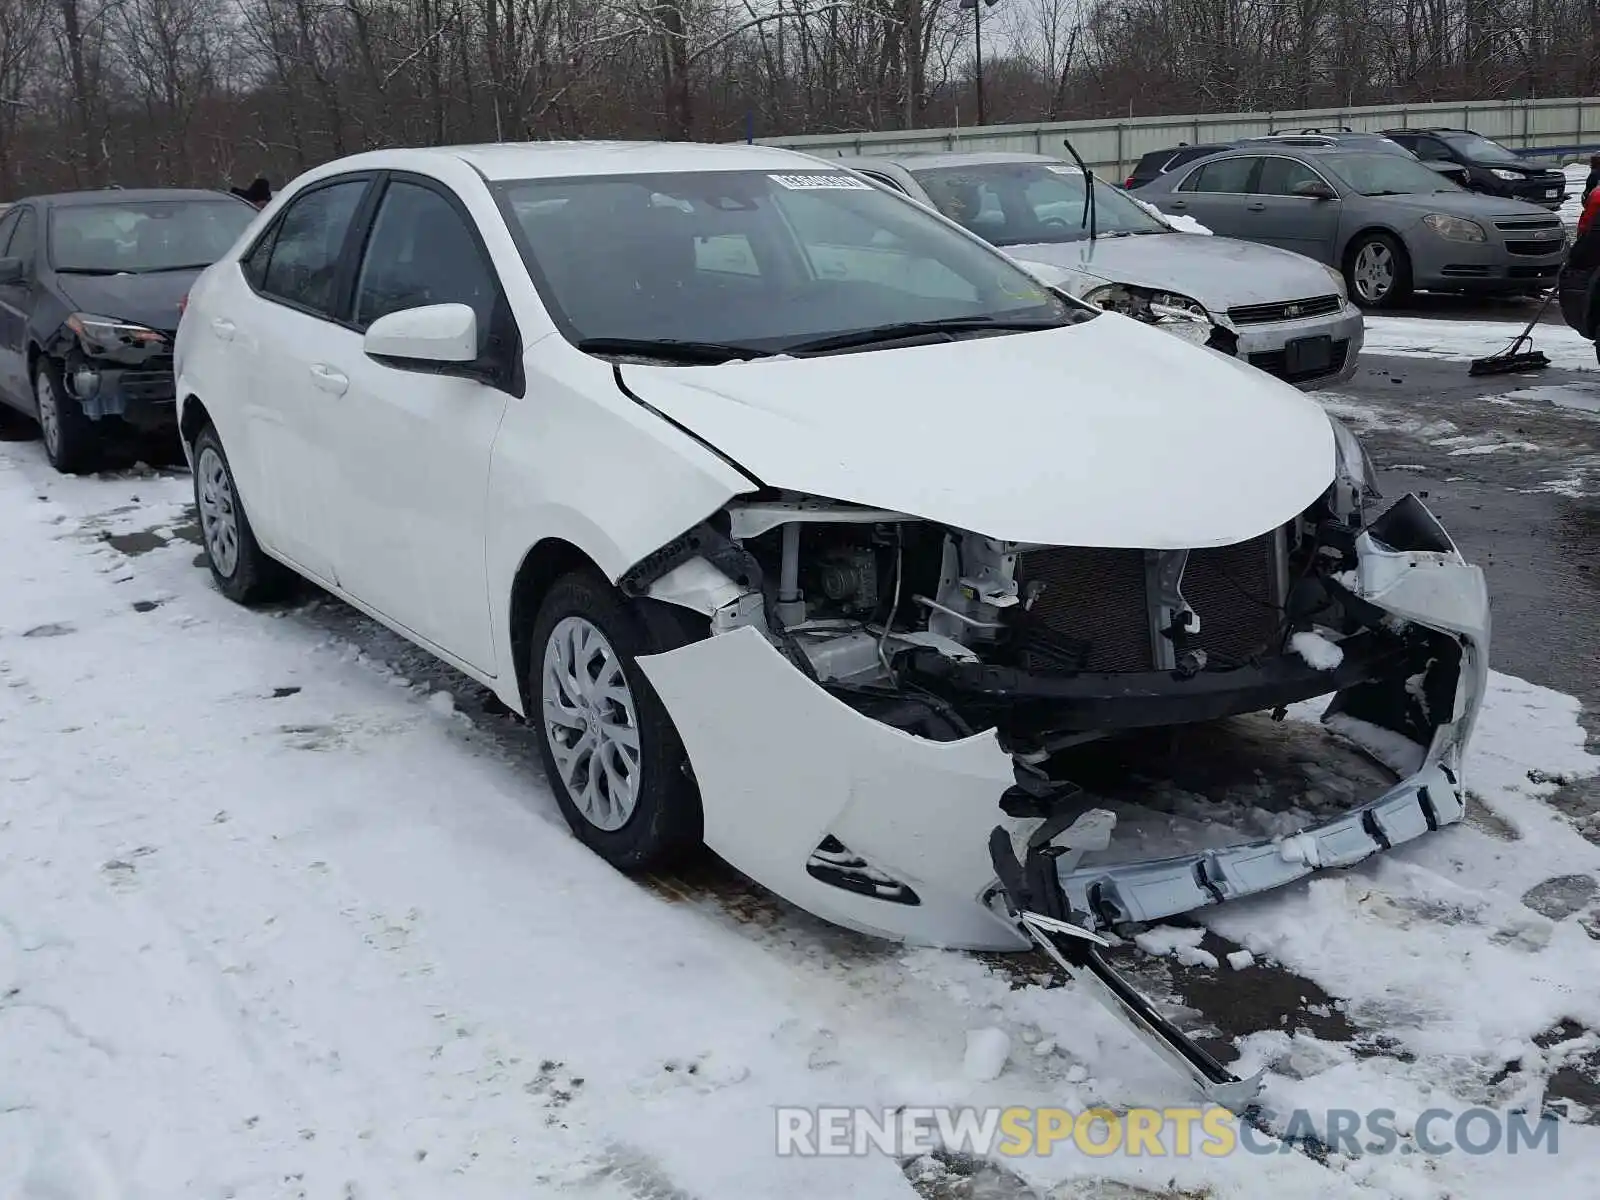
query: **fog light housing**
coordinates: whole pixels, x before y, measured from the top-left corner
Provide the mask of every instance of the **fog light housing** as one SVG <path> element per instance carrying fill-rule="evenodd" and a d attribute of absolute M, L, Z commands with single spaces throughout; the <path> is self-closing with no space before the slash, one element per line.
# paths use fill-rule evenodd
<path fill-rule="evenodd" d="M 101 381 L 100 372 L 91 366 L 81 365 L 74 370 L 70 377 L 74 396 L 81 400 L 93 399 L 99 392 Z"/>

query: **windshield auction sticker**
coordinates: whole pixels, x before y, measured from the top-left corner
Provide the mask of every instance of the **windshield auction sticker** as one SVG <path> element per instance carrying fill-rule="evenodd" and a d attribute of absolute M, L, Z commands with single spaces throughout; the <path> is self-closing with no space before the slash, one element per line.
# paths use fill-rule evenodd
<path fill-rule="evenodd" d="M 783 187 L 790 190 L 838 189 L 851 190 L 872 190 L 871 185 L 855 177 L 839 173 L 827 173 L 825 174 L 772 174 L 768 177 Z"/>

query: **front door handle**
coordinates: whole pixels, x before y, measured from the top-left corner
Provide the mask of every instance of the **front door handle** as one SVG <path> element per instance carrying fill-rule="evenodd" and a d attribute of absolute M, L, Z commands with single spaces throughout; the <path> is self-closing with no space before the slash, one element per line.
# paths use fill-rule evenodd
<path fill-rule="evenodd" d="M 212 319 L 211 326 L 216 336 L 225 341 L 231 341 L 236 330 L 234 323 L 223 318 Z"/>
<path fill-rule="evenodd" d="M 314 364 L 310 369 L 314 384 L 321 390 L 336 395 L 342 395 L 348 388 L 349 380 L 345 374 L 324 364 Z"/>
<path fill-rule="evenodd" d="M 1174 200 L 1169 203 L 1172 208 L 1181 210 L 1187 208 L 1187 202 L 1183 200 Z"/>
<path fill-rule="evenodd" d="M 1260 212 L 1265 210 L 1265 203 L 1257 202 L 1247 205 L 1247 211 L 1256 212 Z"/>

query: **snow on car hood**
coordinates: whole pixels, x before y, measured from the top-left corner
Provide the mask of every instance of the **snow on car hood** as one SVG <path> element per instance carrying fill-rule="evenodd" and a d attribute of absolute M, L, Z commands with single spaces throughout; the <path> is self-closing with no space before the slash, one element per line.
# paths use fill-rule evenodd
<path fill-rule="evenodd" d="M 1108 313 L 1060 330 L 976 338 L 927 346 L 694 367 L 623 365 L 621 377 L 635 396 L 733 458 L 767 486 L 902 512 L 999 539 L 1043 544 L 1156 549 L 1196 548 L 1244 541 L 1291 519 L 1320 495 L 1334 479 L 1335 450 L 1331 426 L 1319 406 L 1288 385 L 1217 352 L 1200 349 L 1117 314 Z"/>
<path fill-rule="evenodd" d="M 1209 312 L 1220 313 L 1232 306 L 1306 299 L 1335 293 L 1336 287 L 1326 269 L 1311 259 L 1291 251 L 1230 238 L 1172 233 L 1103 238 L 1062 243 L 1030 244 L 1003 247 L 1006 254 L 1022 263 L 1037 263 L 1078 273 L 1096 280 L 1178 292 L 1202 303 Z"/>

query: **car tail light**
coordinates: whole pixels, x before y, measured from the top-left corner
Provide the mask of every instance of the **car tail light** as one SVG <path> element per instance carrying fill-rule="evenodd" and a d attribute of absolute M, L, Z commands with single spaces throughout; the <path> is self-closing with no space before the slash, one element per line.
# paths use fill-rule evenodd
<path fill-rule="evenodd" d="M 1135 185 L 1135 176 L 1129 176 L 1125 181 L 1123 185 L 1124 189 L 1131 190 Z"/>
<path fill-rule="evenodd" d="M 186 292 L 179 301 L 178 306 L 178 312 L 180 321 L 186 310 L 189 299 L 189 294 Z"/>

